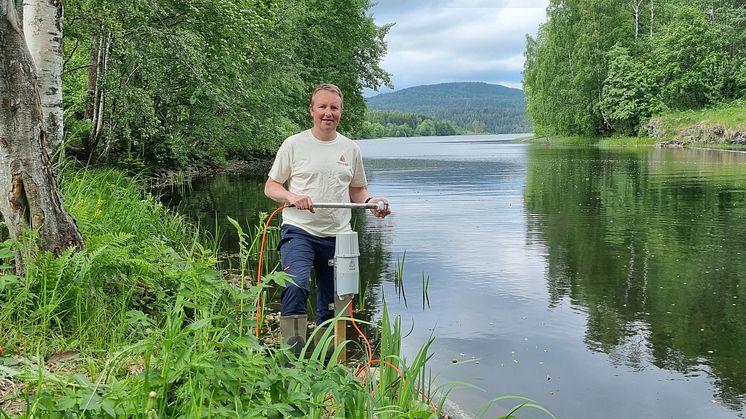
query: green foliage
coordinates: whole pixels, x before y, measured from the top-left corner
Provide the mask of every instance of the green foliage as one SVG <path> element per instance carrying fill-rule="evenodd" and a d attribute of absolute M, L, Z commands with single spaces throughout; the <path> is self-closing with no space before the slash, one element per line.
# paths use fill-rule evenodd
<path fill-rule="evenodd" d="M 678 8 L 669 22 L 661 28 L 658 35 L 651 39 L 650 59 L 657 81 L 661 86 L 660 99 L 671 109 L 697 109 L 716 102 L 723 98 L 724 72 L 723 66 L 726 61 L 723 40 L 715 27 L 710 24 L 703 11 L 690 7 L 683 6 Z"/>
<path fill-rule="evenodd" d="M 438 134 L 437 120 L 449 123 L 459 131 L 474 133 L 511 133 L 532 132 L 525 113 L 525 98 L 521 90 L 483 83 L 444 83 L 442 84 L 417 86 L 390 93 L 381 94 L 367 99 L 368 106 L 373 109 L 409 113 L 434 118 L 436 135 L 452 135 L 450 134 Z M 423 135 L 416 132 L 419 121 L 415 125 L 411 121 L 397 124 L 397 130 L 382 123 L 387 132 L 396 131 L 406 135 L 385 135 L 388 136 L 400 136 Z M 424 126 L 421 132 L 432 132 L 432 127 Z M 409 132 L 402 125 L 407 125 L 413 131 Z M 439 130 L 447 129 L 444 125 Z M 376 119 L 369 119 L 374 123 Z"/>
<path fill-rule="evenodd" d="M 646 123 L 653 114 L 661 109 L 655 94 L 657 89 L 653 76 L 647 72 L 643 64 L 634 60 L 630 55 L 627 48 L 616 45 L 609 52 L 609 70 L 603 86 L 601 98 L 598 105 L 605 123 L 610 130 L 629 135 L 637 134 L 640 129 L 640 125 Z"/>
<path fill-rule="evenodd" d="M 728 0 L 685 2 L 678 0 L 643 1 L 637 21 L 639 32 L 635 32 L 631 3 L 581 0 L 552 0 L 547 10 L 547 21 L 542 24 L 536 37 L 527 37 L 524 72 L 524 84 L 530 117 L 537 133 L 567 135 L 636 134 L 651 116 L 667 109 L 698 109 L 745 96 L 744 74 L 746 13 L 741 2 Z"/>
<path fill-rule="evenodd" d="M 183 165 L 273 154 L 282 139 L 310 122 L 306 107 L 311 88 L 321 81 L 338 83 L 346 95 L 343 130 L 353 135 L 360 129 L 365 106 L 362 96 L 362 88 L 375 88 L 389 82 L 389 76 L 378 64 L 385 51 L 385 37 L 388 27 L 377 27 L 367 13 L 370 6 L 367 0 L 349 2 L 238 0 L 176 0 L 98 2 L 93 0 L 71 0 L 66 3 L 64 96 L 70 148 L 82 159 L 124 161 L 141 160 L 146 166 Z M 107 55 L 105 70 L 97 82 L 105 95 L 100 139 L 89 138 L 93 95 L 92 76 L 98 59 Z"/>
<path fill-rule="evenodd" d="M 397 137 L 422 136 L 436 136 L 453 135 L 457 134 L 457 130 L 451 123 L 437 120 L 427 116 L 412 113 L 380 110 L 371 109 L 366 112 L 366 120 L 363 126 L 360 136 L 364 138 Z"/>
<path fill-rule="evenodd" d="M 528 112 L 538 133 L 572 135 L 595 135 L 605 126 L 597 102 L 601 94 L 607 70 L 606 61 L 607 51 L 616 43 L 625 44 L 632 34 L 623 32 L 620 28 L 629 23 L 629 18 L 622 3 L 607 0 L 596 2 L 577 0 L 552 0 L 547 10 L 548 19 L 540 28 L 536 38 L 528 37 L 524 70 L 524 86 L 528 103 Z"/>
<path fill-rule="evenodd" d="M 660 136 L 658 141 L 669 141 L 675 139 L 683 143 L 696 142 L 707 146 L 721 145 L 727 148 L 743 148 L 746 143 L 746 103 L 741 100 L 721 104 L 714 107 L 698 110 L 671 111 L 663 113 L 655 118 L 655 122 L 659 127 Z"/>
<path fill-rule="evenodd" d="M 119 172 L 109 171 L 97 173 L 66 173 L 63 192 L 68 209 L 75 218 L 86 241 L 87 250 L 79 253 L 66 252 L 58 258 L 43 253 L 28 257 L 25 275 L 20 281 L 6 276 L 0 295 L 0 328 L 6 345 L 46 356 L 73 346 L 84 352 L 107 348 L 115 342 L 141 335 L 142 330 L 128 326 L 125 317 L 134 310 L 158 317 L 178 290 L 188 267 L 195 269 L 197 265 L 214 264 L 215 255 L 198 244 L 207 240 L 181 217 L 174 215 L 151 198 L 145 197 L 138 187 Z"/>

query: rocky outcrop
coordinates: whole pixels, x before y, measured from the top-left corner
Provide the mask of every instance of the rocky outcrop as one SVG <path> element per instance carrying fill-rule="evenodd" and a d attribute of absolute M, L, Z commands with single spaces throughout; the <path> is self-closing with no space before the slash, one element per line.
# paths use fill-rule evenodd
<path fill-rule="evenodd" d="M 662 126 L 662 121 L 658 118 L 651 118 L 649 122 L 644 126 L 647 132 L 649 137 L 659 140 L 663 138 L 665 134 L 665 131 Z"/>
<path fill-rule="evenodd" d="M 697 143 L 735 145 L 746 145 L 746 128 L 742 127 L 731 128 L 727 128 L 720 124 L 708 124 L 703 122 L 686 128 L 679 132 L 675 132 L 669 135 L 663 127 L 662 120 L 653 117 L 645 127 L 649 136 L 658 140 L 657 147 L 683 147 L 692 143 Z"/>

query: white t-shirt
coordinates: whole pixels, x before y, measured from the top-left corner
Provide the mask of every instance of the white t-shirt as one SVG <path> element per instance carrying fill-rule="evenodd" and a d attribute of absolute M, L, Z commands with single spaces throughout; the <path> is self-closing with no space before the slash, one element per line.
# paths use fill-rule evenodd
<path fill-rule="evenodd" d="M 313 202 L 335 202 L 346 203 L 350 202 L 349 187 L 362 187 L 367 186 L 360 149 L 352 140 L 338 133 L 335 139 L 330 141 L 322 141 L 315 138 L 309 129 L 287 138 L 280 147 L 268 176 L 281 184 L 287 183 L 288 191 L 297 194 L 310 196 Z M 283 213 L 283 223 L 292 224 L 318 237 L 332 237 L 341 232 L 350 230 L 351 209 L 316 208 L 315 213 L 295 208 L 284 208 Z"/>

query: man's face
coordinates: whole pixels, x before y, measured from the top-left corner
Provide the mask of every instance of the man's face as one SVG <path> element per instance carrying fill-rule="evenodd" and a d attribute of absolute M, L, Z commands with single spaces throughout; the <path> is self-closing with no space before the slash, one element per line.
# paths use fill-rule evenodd
<path fill-rule="evenodd" d="M 314 127 L 323 131 L 331 132 L 336 130 L 341 118 L 342 108 L 342 99 L 335 93 L 325 90 L 320 90 L 313 95 L 310 112 L 313 119 Z"/>

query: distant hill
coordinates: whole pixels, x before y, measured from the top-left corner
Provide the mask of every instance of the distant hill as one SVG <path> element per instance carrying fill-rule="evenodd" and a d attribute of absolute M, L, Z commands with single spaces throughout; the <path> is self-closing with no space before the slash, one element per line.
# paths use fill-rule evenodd
<path fill-rule="evenodd" d="M 473 133 L 519 133 L 532 131 L 525 111 L 526 99 L 522 90 L 503 86 L 479 82 L 459 82 L 417 86 L 389 93 L 380 94 L 366 99 L 367 104 L 370 109 L 388 110 L 426 115 L 438 120 L 449 121 L 457 127 Z"/>

